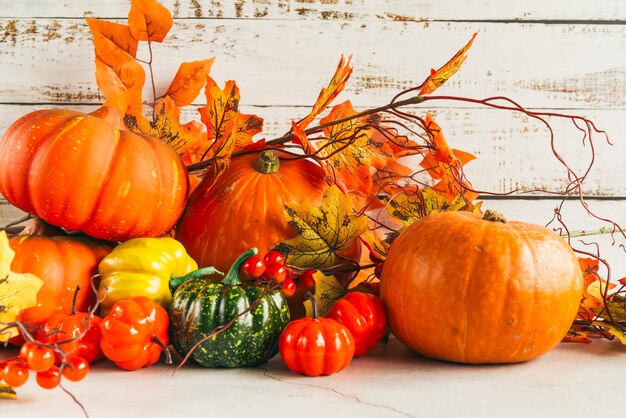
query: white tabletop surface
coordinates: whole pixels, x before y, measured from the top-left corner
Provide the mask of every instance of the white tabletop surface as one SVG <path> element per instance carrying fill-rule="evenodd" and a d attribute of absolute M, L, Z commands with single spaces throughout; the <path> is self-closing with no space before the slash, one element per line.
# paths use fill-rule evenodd
<path fill-rule="evenodd" d="M 564 343 L 540 358 L 523 364 L 478 366 L 453 364 L 426 359 L 413 353 L 393 338 L 387 345 L 380 345 L 363 357 L 355 359 L 345 370 L 331 376 L 313 378 L 292 374 L 277 356 L 262 367 L 243 369 L 206 369 L 195 366 L 186 366 L 172 375 L 173 367 L 162 364 L 132 372 L 121 371 L 109 362 L 98 362 L 84 381 L 65 385 L 85 407 L 90 417 L 242 417 L 246 416 L 279 417 L 514 417 L 614 417 L 623 412 L 621 405 L 626 385 L 626 348 L 619 343 L 599 340 L 587 345 Z M 27 384 L 19 389 L 17 401 L 0 400 L 0 417 L 83 417 L 81 409 L 59 389 L 44 392 L 31 378 Z"/>

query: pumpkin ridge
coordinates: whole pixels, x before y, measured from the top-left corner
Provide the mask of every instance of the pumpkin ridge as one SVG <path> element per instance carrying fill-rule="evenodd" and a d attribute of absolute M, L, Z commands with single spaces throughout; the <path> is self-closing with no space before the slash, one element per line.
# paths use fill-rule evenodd
<path fill-rule="evenodd" d="M 42 174 L 33 170 L 32 169 L 33 163 L 42 157 L 41 156 L 50 147 L 60 140 L 61 136 L 62 135 L 72 130 L 82 119 L 79 114 L 70 114 L 68 117 L 59 123 L 56 129 L 42 141 L 37 144 L 37 148 L 33 153 L 30 159 L 30 168 L 28 171 L 26 192 L 31 205 L 35 211 L 40 212 L 41 206 L 34 195 L 31 185 L 36 184 L 33 177 L 38 177 Z M 54 221 L 54 219 L 50 219 L 45 213 L 41 213 L 41 218 L 47 221 Z M 43 173 L 45 177 L 48 173 Z M 33 126 L 32 122 L 29 126 Z M 44 161 L 48 159 L 45 157 Z"/>

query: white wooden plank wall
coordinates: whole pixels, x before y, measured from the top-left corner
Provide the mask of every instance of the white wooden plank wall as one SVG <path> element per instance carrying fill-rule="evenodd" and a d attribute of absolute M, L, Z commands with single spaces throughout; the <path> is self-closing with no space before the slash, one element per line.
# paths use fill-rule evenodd
<path fill-rule="evenodd" d="M 480 31 L 463 69 L 437 93 L 477 98 L 504 95 L 531 109 L 586 115 L 607 131 L 615 145 L 611 146 L 596 137 L 597 160 L 584 193 L 607 200 L 602 207 L 626 225 L 626 142 L 626 4 L 623 0 L 481 1 L 453 0 L 426 1 L 360 0 L 242 0 L 234 1 L 168 0 L 163 3 L 174 13 L 175 24 L 164 44 L 154 46 L 157 89 L 160 94 L 167 87 L 180 62 L 216 56 L 211 75 L 221 84 L 232 78 L 240 86 L 242 110 L 265 118 L 265 137 L 270 138 L 287 131 L 291 120 L 306 114 L 322 86 L 327 83 L 341 54 L 353 54 L 354 75 L 337 102 L 349 99 L 360 109 L 385 104 L 399 91 L 419 84 L 433 67 L 439 67 L 463 45 L 475 31 Z M 102 102 L 95 81 L 91 36 L 83 18 L 95 17 L 124 21 L 130 1 L 0 0 L 0 133 L 21 115 L 40 107 L 68 107 L 89 112 Z M 433 111 L 453 147 L 476 153 L 479 159 L 467 165 L 467 173 L 477 188 L 500 193 L 514 189 L 557 188 L 563 185 L 564 172 L 549 153 L 549 135 L 542 126 L 524 116 L 453 102 L 441 102 L 414 108 L 415 112 Z M 589 147 L 572 127 L 555 121 L 556 145 L 574 167 L 583 168 L 590 158 Z M 185 118 L 198 118 L 195 108 L 204 103 L 202 94 L 183 114 Z M 551 217 L 550 205 L 540 201 L 539 206 L 548 208 L 544 218 Z M 15 212 L 0 208 L 2 217 Z"/>

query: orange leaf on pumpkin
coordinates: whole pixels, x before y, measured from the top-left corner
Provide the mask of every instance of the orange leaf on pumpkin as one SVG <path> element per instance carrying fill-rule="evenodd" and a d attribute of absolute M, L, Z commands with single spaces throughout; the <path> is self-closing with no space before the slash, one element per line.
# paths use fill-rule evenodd
<path fill-rule="evenodd" d="M 207 136 L 209 140 L 215 139 L 219 139 L 227 133 L 227 126 L 233 127 L 232 121 L 238 113 L 238 106 L 240 97 L 238 88 L 235 81 L 227 81 L 223 90 L 219 88 L 217 84 L 211 77 L 207 76 L 207 82 L 205 92 L 207 103 L 206 105 L 198 109 L 201 116 L 201 120 L 207 126 Z"/>
<path fill-rule="evenodd" d="M 176 151 L 180 154 L 184 153 L 186 145 L 190 143 L 193 144 L 199 141 L 202 131 L 202 125 L 195 120 L 185 124 L 181 124 L 180 119 L 180 110 L 170 98 L 167 96 L 156 105 L 154 119 L 150 121 L 141 114 L 132 115 L 127 114 L 125 120 L 127 127 L 132 131 L 137 132 L 154 137 L 168 144 Z"/>
<path fill-rule="evenodd" d="M 321 113 L 327 108 L 330 104 L 344 88 L 352 73 L 352 67 L 350 67 L 351 56 L 350 55 L 346 61 L 342 55 L 335 72 L 328 86 L 322 89 L 312 109 L 308 115 L 298 122 L 298 124 L 303 130 Z"/>
<path fill-rule="evenodd" d="M 467 53 L 473 42 L 477 34 L 477 31 L 465 46 L 457 52 L 457 54 L 445 64 L 437 70 L 432 69 L 430 74 L 422 84 L 418 96 L 429 94 L 431 93 L 441 86 L 460 69 L 461 66 L 467 58 Z"/>
<path fill-rule="evenodd" d="M 111 106 L 124 115 L 130 108 L 130 113 L 137 114 L 142 112 L 142 92 L 145 81 L 145 72 L 142 66 L 135 60 L 131 60 L 117 66 L 111 66 L 107 64 L 98 57 L 96 57 L 96 81 L 100 90 L 106 99 L 104 105 Z"/>
<path fill-rule="evenodd" d="M 173 24 L 172 16 L 168 9 L 154 0 L 132 0 L 130 10 L 128 16 L 128 23 L 132 34 L 135 39 L 142 41 L 162 42 L 169 31 Z"/>
<path fill-rule="evenodd" d="M 252 138 L 255 135 L 263 131 L 263 119 L 255 115 L 250 115 L 238 113 L 232 139 L 234 144 L 234 151 L 242 150 L 247 148 L 253 143 Z"/>
<path fill-rule="evenodd" d="M 121 65 L 129 61 L 134 60 L 137 51 L 138 41 L 132 35 L 128 25 L 105 21 L 93 18 L 87 18 L 86 21 L 90 28 L 93 35 L 93 42 L 96 52 L 96 56 L 108 65 L 113 67 Z"/>
<path fill-rule="evenodd" d="M 180 108 L 191 104 L 194 99 L 196 99 L 207 82 L 207 77 L 215 58 L 210 59 L 190 62 L 185 62 L 181 64 L 175 76 L 166 93 Z"/>

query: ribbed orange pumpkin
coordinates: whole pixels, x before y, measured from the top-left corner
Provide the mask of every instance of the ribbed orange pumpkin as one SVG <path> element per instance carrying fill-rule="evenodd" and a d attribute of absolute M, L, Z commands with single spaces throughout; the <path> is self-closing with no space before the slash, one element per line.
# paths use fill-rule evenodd
<path fill-rule="evenodd" d="M 429 215 L 408 227 L 393 243 L 384 265 L 381 279 L 380 296 L 386 304 L 390 328 L 398 339 L 415 351 L 427 357 L 463 363 L 508 363 L 526 361 L 537 357 L 556 346 L 566 334 L 574 319 L 580 302 L 583 282 L 582 274 L 574 252 L 562 238 L 546 228 L 526 223 L 501 221 L 488 210 L 484 219 L 479 214 L 464 212 L 448 212 Z"/>
<path fill-rule="evenodd" d="M 31 273 L 42 279 L 44 283 L 37 294 L 37 304 L 22 311 L 19 315 L 19 319 L 32 325 L 38 324 L 46 320 L 56 313 L 70 314 L 72 312 L 73 300 L 77 285 L 81 286 L 76 299 L 76 310 L 81 311 L 87 311 L 89 307 L 93 307 L 96 301 L 96 295 L 91 285 L 90 278 L 98 272 L 97 268 L 101 259 L 111 251 L 112 246 L 92 239 L 66 236 L 49 237 L 43 236 L 25 236 L 12 237 L 9 242 L 11 247 L 15 252 L 15 256 L 11 264 L 11 270 L 20 273 Z"/>
<path fill-rule="evenodd" d="M 71 230 L 79 230 L 97 238 L 119 241 L 141 236 L 160 236 L 169 231 L 182 212 L 188 191 L 188 180 L 185 169 L 178 155 L 167 145 L 153 138 L 118 130 L 98 117 L 68 110 L 53 109 L 36 111 L 22 117 L 9 128 L 0 142 L 0 193 L 16 207 L 40 217 L 51 224 Z"/>
<path fill-rule="evenodd" d="M 296 232 L 286 222 L 284 212 L 284 202 L 307 199 L 314 204 L 320 204 L 326 186 L 323 170 L 315 164 L 304 159 L 279 159 L 274 151 L 264 151 L 234 158 L 226 171 L 220 175 L 213 186 L 208 181 L 203 182 L 193 191 L 176 230 L 176 237 L 185 247 L 192 258 L 201 266 L 213 266 L 222 271 L 227 271 L 237 257 L 247 249 L 256 247 L 262 255 L 278 242 L 294 237 Z"/>

